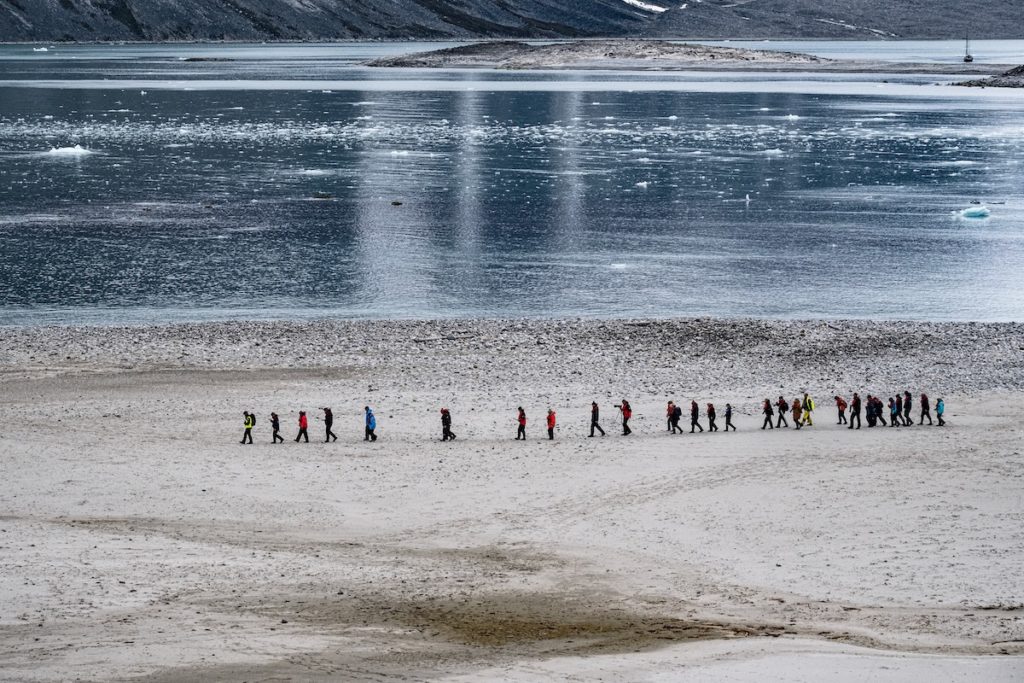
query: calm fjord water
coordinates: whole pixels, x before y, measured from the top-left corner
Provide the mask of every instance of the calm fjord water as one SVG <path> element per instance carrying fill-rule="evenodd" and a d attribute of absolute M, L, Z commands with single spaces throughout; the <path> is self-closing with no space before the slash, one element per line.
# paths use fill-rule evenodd
<path fill-rule="evenodd" d="M 424 48 L 407 44 L 315 46 L 56 46 L 44 54 L 26 46 L 0 46 L 0 324 L 149 322 L 231 317 L 640 316 L 692 315 L 997 320 L 1024 320 L 1024 92 L 952 89 L 949 78 L 846 75 L 372 70 L 355 65 L 360 58 Z M 973 202 L 983 202 L 993 214 L 983 221 L 958 217 Z M 1000 43 L 1001 55 L 1024 46 Z"/>

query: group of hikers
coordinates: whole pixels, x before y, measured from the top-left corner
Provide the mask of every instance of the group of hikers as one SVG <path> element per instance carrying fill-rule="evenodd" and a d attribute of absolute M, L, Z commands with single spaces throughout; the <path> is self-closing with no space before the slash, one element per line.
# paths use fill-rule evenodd
<path fill-rule="evenodd" d="M 364 441 L 376 441 L 376 418 L 370 407 L 366 406 L 364 410 Z M 244 430 L 241 444 L 253 444 L 252 431 L 256 423 L 255 413 L 248 411 L 243 411 L 244 419 Z M 324 414 L 325 442 L 337 441 L 338 437 L 332 430 L 334 419 L 332 409 L 325 406 L 322 410 Z M 303 440 L 307 443 L 309 442 L 308 429 L 308 418 L 305 411 L 299 411 L 298 422 L 298 432 L 294 440 L 296 442 Z M 271 412 L 270 417 L 272 432 L 272 443 L 283 443 L 284 439 L 280 434 L 280 419 L 276 412 Z"/>
<path fill-rule="evenodd" d="M 887 404 L 878 396 L 868 395 L 863 401 L 858 392 L 854 392 L 850 404 L 841 396 L 834 397 L 838 415 L 838 425 L 846 424 L 849 429 L 860 429 L 862 410 L 870 428 L 879 425 L 893 427 L 915 425 L 911 416 L 914 400 L 909 390 L 902 393 L 896 392 L 895 397 L 889 397 Z M 766 398 L 762 404 L 762 412 L 765 417 L 761 429 L 789 427 L 786 415 L 791 412 L 795 429 L 813 425 L 814 400 L 805 392 L 802 399 L 796 397 L 790 405 L 781 394 L 775 403 Z M 932 419 L 930 398 L 924 392 L 919 396 L 920 414 L 919 427 L 927 418 L 929 426 L 935 424 Z M 934 403 L 938 426 L 945 426 L 944 414 L 945 408 L 944 400 L 940 398 Z M 891 421 L 886 422 L 884 414 L 887 406 Z M 773 425 L 773 419 L 777 411 L 778 418 Z M 847 419 L 847 409 L 849 409 L 849 419 Z"/>
<path fill-rule="evenodd" d="M 856 391 L 848 405 L 842 396 L 834 396 L 838 414 L 838 424 L 847 424 L 849 429 L 861 429 L 861 414 L 864 413 L 870 428 L 880 423 L 892 427 L 914 425 L 911 415 L 914 400 L 910 392 L 906 391 L 888 399 L 890 422 L 886 422 L 884 415 L 886 405 L 880 397 L 869 395 L 863 401 Z M 789 427 L 788 414 L 792 416 L 793 426 L 797 429 L 813 425 L 814 401 L 806 391 L 801 398 L 794 398 L 791 404 L 781 394 L 775 403 L 766 398 L 761 405 L 764 419 L 761 429 Z M 666 430 L 674 434 L 685 433 L 679 424 L 683 414 L 683 407 L 670 400 L 666 408 Z M 633 433 L 629 425 L 633 412 L 628 401 L 624 399 L 614 407 L 619 413 L 623 437 Z M 377 441 L 376 418 L 371 408 L 367 405 L 364 409 L 364 441 Z M 452 430 L 452 418 L 449 409 L 445 407 L 440 409 L 442 441 L 452 441 L 457 437 Z M 596 401 L 591 404 L 589 437 L 594 437 L 597 431 L 603 437 L 607 434 L 600 424 L 600 407 Z M 256 423 L 255 413 L 244 411 L 244 430 L 241 444 L 253 444 L 252 431 Z M 330 407 L 320 408 L 324 416 L 325 442 L 337 441 L 338 437 L 332 430 L 334 418 Z M 706 431 L 700 422 L 700 406 L 693 399 L 690 404 L 690 433 Z M 517 429 L 516 440 L 526 440 L 527 417 L 524 408 L 519 406 L 516 418 Z M 919 398 L 921 426 L 927 420 L 932 426 L 931 404 L 927 395 L 922 393 Z M 298 418 L 298 432 L 294 440 L 309 442 L 307 413 L 300 410 Z M 716 407 L 708 402 L 705 411 L 709 432 L 718 432 Z M 558 415 L 549 407 L 545 422 L 549 441 L 554 439 Z M 278 414 L 271 412 L 272 443 L 285 442 L 280 433 L 280 420 Z M 730 403 L 725 403 L 725 432 L 736 429 L 732 422 L 733 409 Z M 938 426 L 944 426 L 944 401 L 940 398 L 934 403 Z"/>

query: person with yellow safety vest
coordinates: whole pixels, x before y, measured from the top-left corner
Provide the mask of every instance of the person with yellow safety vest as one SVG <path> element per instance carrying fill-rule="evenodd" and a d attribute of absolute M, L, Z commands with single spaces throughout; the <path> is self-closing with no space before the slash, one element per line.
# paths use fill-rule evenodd
<path fill-rule="evenodd" d="M 804 391 L 802 404 L 803 406 L 803 424 L 809 426 L 813 426 L 812 415 L 814 408 L 814 404 L 808 393 Z"/>
<path fill-rule="evenodd" d="M 244 430 L 242 439 L 240 443 L 244 444 L 248 443 L 252 445 L 253 441 L 251 432 L 255 424 L 255 416 L 248 411 L 243 411 L 244 419 Z"/>

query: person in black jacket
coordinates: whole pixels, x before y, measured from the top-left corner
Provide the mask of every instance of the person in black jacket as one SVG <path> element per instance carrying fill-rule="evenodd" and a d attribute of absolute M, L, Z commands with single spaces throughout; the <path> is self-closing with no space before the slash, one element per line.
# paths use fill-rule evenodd
<path fill-rule="evenodd" d="M 735 427 L 732 423 L 732 413 L 733 413 L 731 404 L 727 402 L 725 412 L 725 426 L 727 433 L 731 427 L 732 431 L 736 431 Z"/>
<path fill-rule="evenodd" d="M 337 442 L 337 436 L 332 432 L 333 418 L 333 414 L 331 408 L 325 407 L 321 409 L 324 413 L 324 421 L 326 434 L 325 443 L 330 442 L 332 439 Z"/>
<path fill-rule="evenodd" d="M 273 434 L 272 443 L 284 442 L 284 438 L 280 436 L 280 425 L 279 416 L 273 411 L 270 416 L 271 423 Z"/>
<path fill-rule="evenodd" d="M 715 432 L 719 430 L 716 424 L 716 411 L 713 403 L 707 403 L 707 415 L 709 423 L 709 432 Z"/>
<path fill-rule="evenodd" d="M 698 420 L 699 414 L 699 408 L 697 403 L 694 399 L 691 402 L 691 433 L 694 433 L 694 428 L 698 429 L 702 432 L 704 431 Z"/>
<path fill-rule="evenodd" d="M 788 428 L 789 424 L 785 417 L 790 407 L 788 403 L 784 397 L 780 395 L 775 405 L 778 410 L 778 417 L 777 424 L 774 426 L 781 428 L 783 425 Z"/>
<path fill-rule="evenodd" d="M 451 418 L 449 410 L 446 408 L 442 408 L 440 412 L 441 413 L 442 435 L 442 441 L 454 440 L 456 436 L 451 430 Z"/>
<path fill-rule="evenodd" d="M 682 409 L 678 404 L 674 404 L 671 420 L 672 433 L 675 434 L 677 433 L 681 434 L 685 432 L 678 426 L 682 416 Z"/>
<path fill-rule="evenodd" d="M 768 428 L 775 429 L 773 422 L 774 411 L 770 399 L 765 398 L 763 402 L 763 409 L 762 411 L 765 417 L 761 430 Z"/>
<path fill-rule="evenodd" d="M 851 400 L 849 422 L 848 429 L 854 429 L 854 422 L 856 421 L 857 425 L 857 429 L 861 429 L 861 411 L 862 403 L 858 393 L 854 392 Z"/>
<path fill-rule="evenodd" d="M 604 430 L 599 424 L 599 407 L 597 402 L 592 402 L 590 430 L 589 436 L 593 438 L 595 430 L 599 431 L 602 437 L 606 435 Z"/>

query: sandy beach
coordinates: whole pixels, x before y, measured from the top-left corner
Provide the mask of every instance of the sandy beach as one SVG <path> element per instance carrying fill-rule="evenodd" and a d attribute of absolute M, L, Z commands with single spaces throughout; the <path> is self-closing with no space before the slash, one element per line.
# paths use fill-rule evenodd
<path fill-rule="evenodd" d="M 1024 324 L 683 319 L 209 323 L 168 326 L 0 328 L 0 605 L 0 678 L 18 681 L 111 680 L 764 680 L 1020 680 L 1024 675 L 1024 456 Z M 836 424 L 832 394 L 892 394 L 904 389 L 946 399 L 948 426 L 849 430 Z M 665 431 L 665 402 L 703 405 L 733 403 L 737 433 L 671 435 Z M 761 431 L 760 400 L 805 391 L 816 398 L 814 428 Z M 633 436 L 617 434 L 615 405 L 624 397 L 634 405 Z M 362 441 L 362 406 L 374 406 L 380 426 L 377 443 Z M 599 402 L 607 437 L 587 438 L 590 401 Z M 254 446 L 239 446 L 245 409 L 258 415 Z M 438 409 L 450 407 L 457 441 L 441 443 Z M 338 443 L 323 444 L 322 406 L 333 407 Z M 309 411 L 311 444 L 293 443 L 299 409 Z M 516 406 L 528 411 L 528 442 L 514 442 Z M 281 414 L 285 444 L 270 445 L 269 412 Z M 549 406 L 559 414 L 556 440 L 548 442 L 541 423 Z"/>

